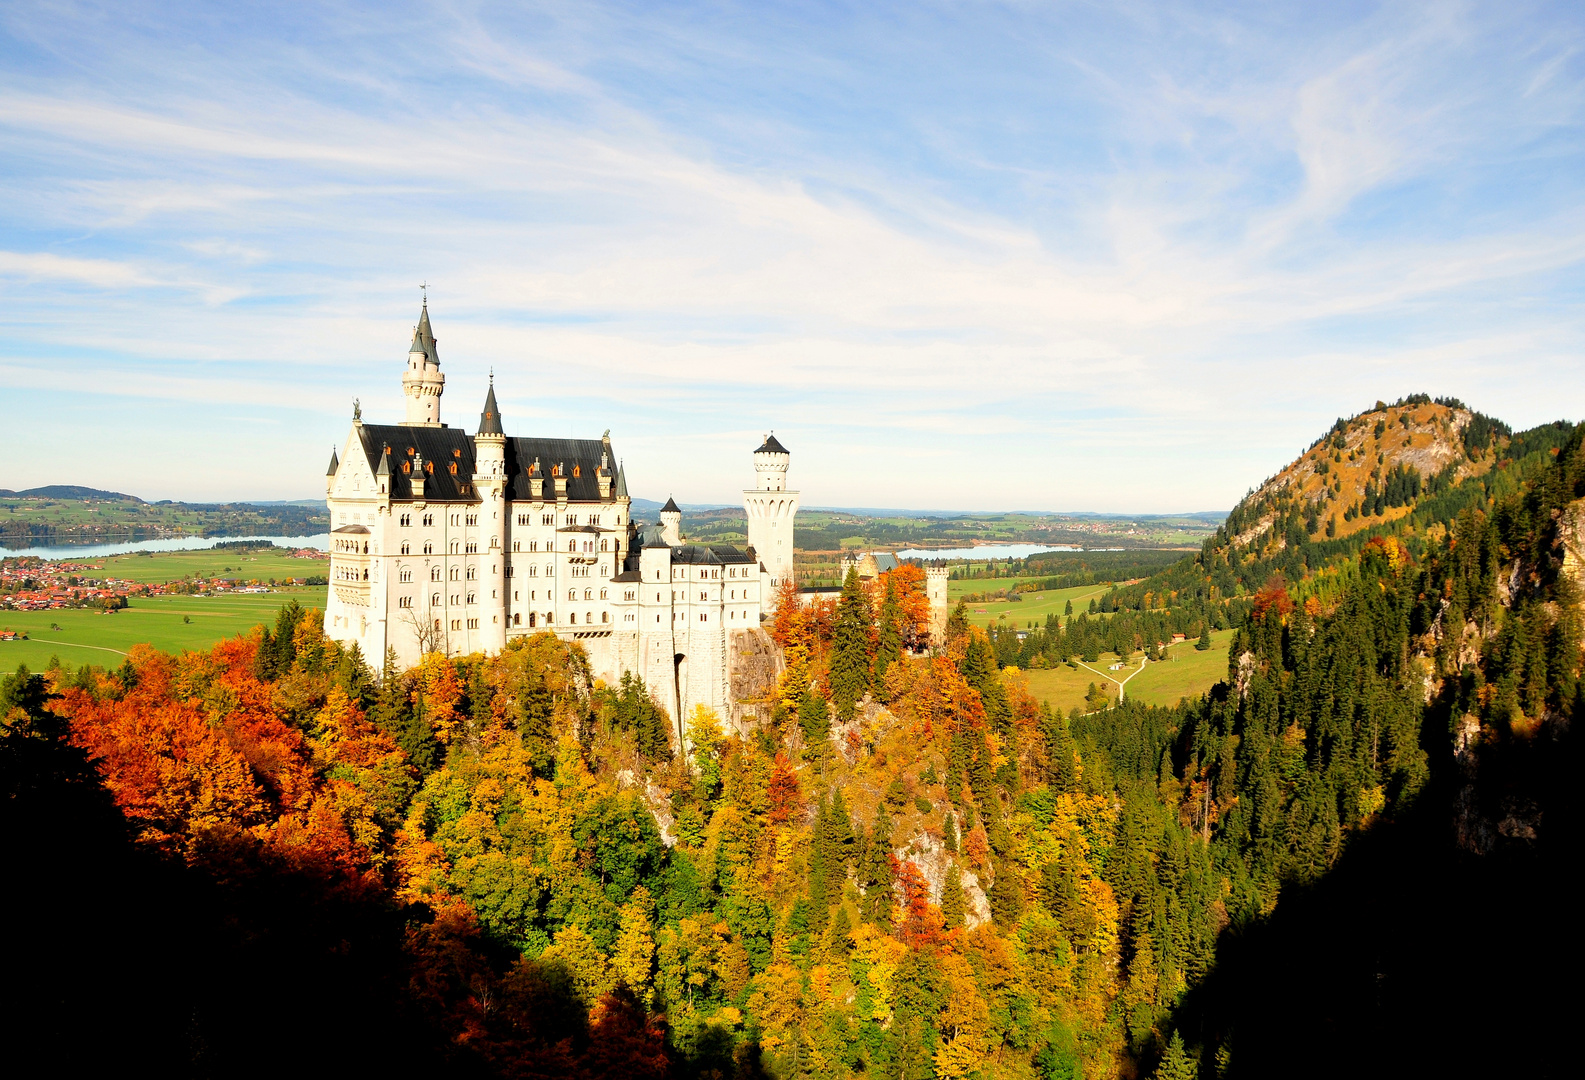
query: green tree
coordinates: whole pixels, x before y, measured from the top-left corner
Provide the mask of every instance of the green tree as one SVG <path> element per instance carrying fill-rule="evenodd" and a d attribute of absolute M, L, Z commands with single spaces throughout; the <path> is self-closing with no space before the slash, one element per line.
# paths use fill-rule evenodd
<path fill-rule="evenodd" d="M 868 597 L 854 567 L 850 566 L 837 605 L 830 666 L 831 698 L 840 722 L 852 720 L 857 703 L 869 692 L 871 681 L 871 646 L 870 635 L 872 620 Z"/>
<path fill-rule="evenodd" d="M 1197 651 L 1206 651 L 1210 649 L 1212 644 L 1210 625 L 1208 620 L 1204 625 L 1199 639 L 1195 647 Z"/>
<path fill-rule="evenodd" d="M 899 610 L 894 583 L 888 574 L 879 622 L 875 654 L 873 665 L 873 685 L 878 696 L 884 692 L 886 674 L 891 665 L 900 660 L 902 643 L 901 634 L 898 624 Z"/>
<path fill-rule="evenodd" d="M 943 884 L 941 906 L 947 929 L 953 929 L 963 926 L 965 921 L 965 898 L 962 886 L 961 874 L 957 864 L 953 863 L 948 867 Z"/>
<path fill-rule="evenodd" d="M 1187 1054 L 1180 1034 L 1174 1031 L 1155 1073 L 1156 1080 L 1197 1080 L 1197 1065 Z"/>

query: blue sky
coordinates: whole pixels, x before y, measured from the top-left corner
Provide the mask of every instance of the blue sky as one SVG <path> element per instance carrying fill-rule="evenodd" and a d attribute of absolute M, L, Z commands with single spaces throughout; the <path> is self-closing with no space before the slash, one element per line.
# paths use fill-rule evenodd
<path fill-rule="evenodd" d="M 510 432 L 613 436 L 638 496 L 730 502 L 750 478 L 749 453 L 772 427 L 793 452 L 792 481 L 813 505 L 1162 512 L 1228 508 L 1337 418 L 1414 391 L 1454 395 L 1519 427 L 1585 412 L 1585 9 L 1577 4 L 470 4 L 405 5 L 6 4 L 0 11 L 0 488 L 78 482 L 162 499 L 311 497 L 358 396 L 368 419 L 400 419 L 400 373 L 425 280 L 447 383 L 442 419 L 474 426 L 491 367 Z"/>

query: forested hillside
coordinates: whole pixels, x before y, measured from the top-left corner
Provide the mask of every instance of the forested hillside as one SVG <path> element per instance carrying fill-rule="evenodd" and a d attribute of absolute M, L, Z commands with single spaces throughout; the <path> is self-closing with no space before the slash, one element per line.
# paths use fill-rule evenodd
<path fill-rule="evenodd" d="M 733 730 L 706 709 L 684 719 L 685 738 L 636 683 L 597 684 L 578 645 L 540 634 L 491 657 L 429 657 L 413 671 L 376 670 L 322 637 L 319 613 L 285 609 L 274 627 L 180 658 L 143 650 L 118 669 L 17 673 L 0 690 L 7 866 L 23 868 L 5 902 L 28 947 L 10 966 L 5 1014 L 67 1070 L 140 1061 L 179 1074 L 272 1074 L 285 1059 L 340 1069 L 496 1076 L 1056 1077 L 1489 1074 L 1542 1075 L 1563 1071 L 1572 997 L 1542 991 L 1574 970 L 1580 938 L 1561 878 L 1576 851 L 1585 469 L 1581 432 L 1564 424 L 1513 437 L 1494 425 L 1475 467 L 1384 515 L 1335 538 L 1307 526 L 1303 499 L 1263 488 L 1199 554 L 1105 598 L 1108 617 L 1048 628 L 1020 643 L 952 621 L 940 646 L 914 654 L 929 624 L 919 569 L 907 566 L 809 609 L 785 602 L 771 628 L 788 660 L 765 726 Z M 1217 620 L 1238 627 L 1224 684 L 1171 710 L 1130 705 L 1072 717 L 1051 716 L 1026 693 L 1018 666 L 1129 633 L 1143 644 Z"/>

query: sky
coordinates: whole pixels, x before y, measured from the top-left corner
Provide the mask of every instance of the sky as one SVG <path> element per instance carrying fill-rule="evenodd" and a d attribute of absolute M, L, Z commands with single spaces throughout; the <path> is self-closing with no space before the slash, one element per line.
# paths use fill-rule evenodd
<path fill-rule="evenodd" d="M 295 499 L 319 495 L 331 446 L 345 443 L 355 397 L 370 422 L 402 419 L 401 374 L 425 282 L 446 385 L 441 419 L 474 429 L 491 370 L 509 434 L 612 438 L 637 497 L 732 503 L 752 480 L 751 451 L 774 429 L 805 505 L 1155 513 L 1225 510 L 1343 417 L 1414 392 L 1454 396 L 1519 428 L 1585 414 L 1585 6 L 1577 3 L 726 3 L 34 4 L 13 0 L 0 19 L 0 488 L 82 483 L 156 499 Z"/>

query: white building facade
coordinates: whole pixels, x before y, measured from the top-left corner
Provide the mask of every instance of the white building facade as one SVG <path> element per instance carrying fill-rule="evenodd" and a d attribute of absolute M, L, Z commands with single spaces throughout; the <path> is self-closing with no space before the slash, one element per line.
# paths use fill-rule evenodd
<path fill-rule="evenodd" d="M 667 502 L 658 525 L 634 522 L 624 472 L 616 463 L 609 432 L 597 440 L 510 437 L 505 435 L 491 382 L 475 435 L 440 422 L 444 382 L 426 303 L 414 334 L 403 379 L 407 418 L 396 425 L 365 424 L 357 408 L 345 444 L 332 458 L 325 485 L 331 524 L 331 571 L 325 621 L 327 635 L 346 645 L 356 643 L 369 663 L 378 668 L 390 647 L 405 667 L 432 650 L 451 655 L 500 652 L 511 638 L 547 631 L 584 645 L 597 676 L 613 682 L 625 671 L 636 673 L 677 721 L 701 703 L 733 716 L 764 688 L 734 678 L 734 658 L 774 653 L 760 623 L 774 606 L 777 585 L 793 572 L 793 530 L 799 493 L 785 489 L 790 454 L 771 435 L 753 455 L 757 486 L 745 492 L 748 548 L 684 543 L 676 503 Z"/>

